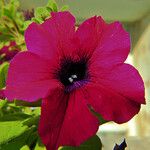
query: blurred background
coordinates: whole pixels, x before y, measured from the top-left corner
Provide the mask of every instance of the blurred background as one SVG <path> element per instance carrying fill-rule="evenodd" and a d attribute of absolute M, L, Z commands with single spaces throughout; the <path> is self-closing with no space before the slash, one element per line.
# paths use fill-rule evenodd
<path fill-rule="evenodd" d="M 100 126 L 98 134 L 101 138 L 104 146 L 104 150 L 111 150 L 115 142 L 116 143 L 120 143 L 125 137 L 127 140 L 128 146 L 127 150 L 149 150 L 150 140 L 150 0 L 56 0 L 56 1 L 60 7 L 64 5 L 68 5 L 71 12 L 75 15 L 77 20 L 76 24 L 78 25 L 86 19 L 92 16 L 97 15 L 102 16 L 107 22 L 118 21 L 122 22 L 126 30 L 130 33 L 131 37 L 132 47 L 131 52 L 126 62 L 135 66 L 139 71 L 144 80 L 146 91 L 146 99 L 147 105 L 142 107 L 140 113 L 136 116 L 128 123 L 122 125 L 118 125 L 114 123 L 108 123 L 104 125 Z M 44 6 L 47 2 L 47 0 L 20 0 L 22 9 L 30 9 L 35 8 L 39 6 Z"/>

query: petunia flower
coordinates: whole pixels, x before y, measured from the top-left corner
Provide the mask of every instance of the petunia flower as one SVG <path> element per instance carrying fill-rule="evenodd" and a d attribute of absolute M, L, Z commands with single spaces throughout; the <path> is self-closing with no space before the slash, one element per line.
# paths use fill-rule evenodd
<path fill-rule="evenodd" d="M 12 40 L 8 46 L 5 46 L 0 49 L 0 64 L 1 64 L 6 61 L 10 61 L 19 51 L 15 46 L 16 46 L 16 43 L 13 41 Z"/>
<path fill-rule="evenodd" d="M 48 150 L 55 150 L 60 146 L 66 145 L 77 146 L 89 138 L 96 134 L 99 126 L 99 122 L 96 116 L 90 111 L 92 110 L 98 113 L 106 120 L 118 123 L 122 123 L 126 122 L 139 112 L 141 104 L 145 104 L 144 93 L 144 87 L 142 79 L 137 70 L 130 65 L 124 63 L 130 51 L 130 38 L 128 33 L 123 28 L 119 22 L 108 24 L 100 17 L 95 16 L 82 23 L 76 31 L 75 28 L 75 18 L 68 12 L 55 12 L 51 13 L 51 17 L 41 24 L 32 23 L 27 29 L 25 33 L 25 38 L 28 51 L 17 54 L 11 62 L 8 74 L 6 90 L 8 100 L 19 99 L 30 102 L 36 101 L 37 99 L 42 98 L 41 115 L 39 126 L 39 134 L 43 142 L 46 146 Z"/>

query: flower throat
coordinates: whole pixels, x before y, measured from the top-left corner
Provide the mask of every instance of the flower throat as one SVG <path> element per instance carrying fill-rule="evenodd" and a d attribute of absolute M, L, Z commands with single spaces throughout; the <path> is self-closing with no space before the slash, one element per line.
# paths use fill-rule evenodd
<path fill-rule="evenodd" d="M 69 59 L 62 61 L 61 68 L 58 73 L 58 76 L 61 83 L 65 86 L 70 86 L 74 84 L 75 82 L 84 80 L 85 78 L 86 80 L 87 72 L 87 61 L 84 59 L 83 59 L 79 61 L 75 62 Z"/>

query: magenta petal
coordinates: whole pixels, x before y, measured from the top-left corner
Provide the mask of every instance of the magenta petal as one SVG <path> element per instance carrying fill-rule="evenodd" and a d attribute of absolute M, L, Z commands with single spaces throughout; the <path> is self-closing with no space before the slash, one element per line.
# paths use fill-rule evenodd
<path fill-rule="evenodd" d="M 29 101 L 35 101 L 40 98 L 47 96 L 48 92 L 52 89 L 58 86 L 57 82 L 51 79 L 51 72 L 50 74 L 51 69 L 50 62 L 43 59 L 37 55 L 29 52 L 24 52 L 17 54 L 12 61 L 11 61 L 8 73 L 7 81 L 6 86 L 6 90 L 5 92 L 6 96 L 9 100 L 18 99 Z"/>
<path fill-rule="evenodd" d="M 54 51 L 56 48 L 56 46 L 54 44 L 53 39 L 41 25 L 34 23 L 33 23 L 30 25 L 29 26 L 25 32 L 25 38 L 27 46 L 27 49 L 32 52 L 41 56 L 45 58 L 50 59 L 53 57 Z"/>
<path fill-rule="evenodd" d="M 66 110 L 68 98 L 60 89 L 55 89 L 57 90 L 53 91 L 49 97 L 50 98 L 44 99 L 43 98 L 42 105 L 41 114 L 39 126 L 39 134 L 43 143 L 46 145 L 47 150 L 57 150 L 57 144 L 60 132 L 64 118 Z"/>
<path fill-rule="evenodd" d="M 122 123 L 127 121 L 131 119 L 133 116 L 139 112 L 141 104 L 145 104 L 144 91 L 144 85 L 142 80 L 138 72 L 135 68 L 130 65 L 126 64 L 122 64 L 115 67 L 110 70 L 103 70 L 103 73 L 98 71 L 92 75 L 95 76 L 92 78 L 93 86 L 91 83 L 91 86 L 87 86 L 87 93 L 89 92 L 92 94 L 89 96 L 89 101 L 90 103 L 96 111 L 100 113 L 106 120 L 112 120 L 118 123 Z M 94 98 L 93 95 L 98 95 Z"/>
<path fill-rule="evenodd" d="M 102 31 L 103 31 L 106 25 L 104 21 L 101 17 L 95 17 L 97 16 L 93 17 L 89 19 L 88 19 L 82 23 L 79 27 L 76 32 L 76 37 L 78 38 L 80 45 L 80 47 L 79 45 L 81 51 L 78 51 L 83 53 L 83 51 L 86 55 L 89 54 L 90 54 L 95 50 L 99 43 L 100 39 L 102 35 Z"/>
<path fill-rule="evenodd" d="M 78 146 L 83 142 L 92 136 L 95 135 L 98 129 L 99 123 L 95 116 L 91 113 L 86 103 L 86 101 L 83 97 L 79 91 L 77 91 L 71 95 L 70 99 L 64 97 L 64 96 L 60 91 L 56 91 L 49 99 L 43 100 L 41 117 L 39 129 L 40 136 L 43 142 L 46 146 L 48 150 L 57 150 L 58 147 L 63 145 L 68 146 Z"/>
<path fill-rule="evenodd" d="M 122 23 L 116 22 L 106 26 L 108 27 L 103 31 L 103 32 L 99 45 L 96 49 L 92 57 L 91 62 L 94 61 L 93 66 L 99 66 L 100 68 L 104 68 L 108 67 L 121 63 L 123 63 L 126 59 L 129 53 L 130 49 L 130 38 L 129 33 L 126 32 L 123 28 L 121 24 Z"/>
<path fill-rule="evenodd" d="M 132 100 L 137 102 L 141 104 L 145 104 L 145 100 L 144 85 L 143 81 L 140 75 L 136 69 L 132 66 L 128 64 L 121 64 L 123 65 L 119 65 L 110 70 L 104 71 L 103 69 L 103 74 L 100 72 L 98 70 L 96 75 L 95 73 L 95 80 L 98 80 L 98 83 L 103 86 L 108 88 L 108 89 L 112 90 L 125 97 Z"/>
<path fill-rule="evenodd" d="M 93 84 L 93 85 L 87 87 L 87 92 L 84 94 L 87 99 L 88 99 L 89 103 L 97 113 L 99 113 L 104 119 L 109 121 L 113 121 L 117 123 L 124 123 L 128 121 L 132 118 L 139 112 L 141 104 L 125 97 L 114 91 L 106 87 L 106 88 L 96 85 Z M 94 95 L 96 96 L 93 96 Z"/>
<path fill-rule="evenodd" d="M 88 107 L 88 105 L 86 100 L 84 97 L 83 93 L 80 92 L 82 91 L 75 91 L 71 96 L 69 100 L 68 106 L 64 120 L 61 130 L 59 139 L 58 144 L 59 146 L 66 145 L 74 146 L 78 146 L 86 140 L 96 134 L 97 131 L 99 126 L 99 122 L 96 117 L 92 114 Z"/>
<path fill-rule="evenodd" d="M 53 13 L 51 14 L 51 18 L 47 19 L 43 24 L 39 24 L 33 23 L 28 27 L 25 33 L 25 37 L 28 50 L 41 56 L 46 57 L 44 58 L 50 59 L 57 53 L 62 52 L 63 54 L 63 50 L 70 51 L 75 48 L 70 42 L 75 32 L 75 18 L 68 12 L 56 12 L 58 13 Z"/>

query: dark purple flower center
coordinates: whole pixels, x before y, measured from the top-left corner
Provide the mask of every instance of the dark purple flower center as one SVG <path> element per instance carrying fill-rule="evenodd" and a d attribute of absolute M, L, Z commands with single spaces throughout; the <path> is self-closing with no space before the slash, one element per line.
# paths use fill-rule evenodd
<path fill-rule="evenodd" d="M 86 59 L 82 59 L 79 61 L 75 61 L 75 62 L 70 59 L 65 59 L 61 64 L 61 68 L 58 73 L 58 77 L 61 83 L 66 87 L 67 91 L 69 91 L 80 86 L 84 83 L 88 76 L 87 71 L 87 61 Z"/>

